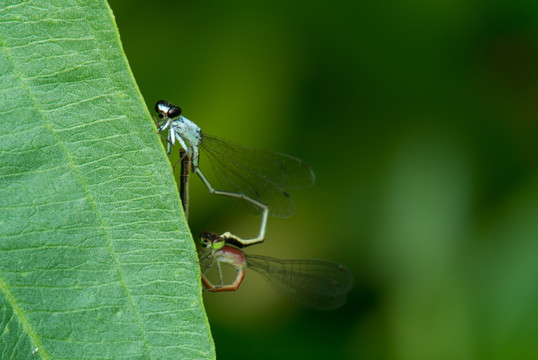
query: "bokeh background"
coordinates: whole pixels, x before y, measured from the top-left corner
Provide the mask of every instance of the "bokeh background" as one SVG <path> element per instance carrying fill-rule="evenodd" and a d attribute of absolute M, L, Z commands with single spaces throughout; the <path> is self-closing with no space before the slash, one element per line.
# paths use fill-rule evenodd
<path fill-rule="evenodd" d="M 205 132 L 258 148 L 292 154 L 310 163 L 317 175 L 315 187 L 291 192 L 296 202 L 296 215 L 286 219 L 270 218 L 266 242 L 248 251 L 283 258 L 324 258 L 346 263 L 354 273 L 355 284 L 346 306 L 334 312 L 312 312 L 276 294 L 258 275 L 249 273 L 237 293 L 204 294 L 219 359 L 538 359 L 538 2 L 534 1 L 285 1 L 172 1 L 110 0 L 132 70 L 150 109 L 161 97 L 178 104 Z M 194 234 L 204 230 L 254 235 L 259 220 L 232 201 L 211 197 L 195 177 L 192 183 L 190 224 Z"/>

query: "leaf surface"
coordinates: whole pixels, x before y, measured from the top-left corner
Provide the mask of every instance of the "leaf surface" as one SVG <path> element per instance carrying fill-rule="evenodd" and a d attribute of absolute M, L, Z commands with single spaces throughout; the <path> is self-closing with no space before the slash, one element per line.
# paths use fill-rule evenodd
<path fill-rule="evenodd" d="M 175 181 L 154 126 L 129 69 L 109 7 L 105 2 L 88 0 L 72 1 L 35 0 L 31 2 L 3 1 L 0 11 L 0 359 L 193 359 L 214 358 L 214 348 L 202 303 L 198 264 L 192 239 L 182 213 Z"/>

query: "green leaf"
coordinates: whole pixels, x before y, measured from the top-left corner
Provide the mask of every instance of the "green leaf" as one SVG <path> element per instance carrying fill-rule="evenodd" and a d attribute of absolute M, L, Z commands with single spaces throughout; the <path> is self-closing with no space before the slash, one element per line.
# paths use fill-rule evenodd
<path fill-rule="evenodd" d="M 0 359 L 193 359 L 214 358 L 214 348 L 202 303 L 199 269 L 193 242 L 181 210 L 177 189 L 170 166 L 151 118 L 135 83 L 119 43 L 119 37 L 108 4 L 99 1 L 38 0 L 30 2 L 3 1 L 0 10 Z"/>

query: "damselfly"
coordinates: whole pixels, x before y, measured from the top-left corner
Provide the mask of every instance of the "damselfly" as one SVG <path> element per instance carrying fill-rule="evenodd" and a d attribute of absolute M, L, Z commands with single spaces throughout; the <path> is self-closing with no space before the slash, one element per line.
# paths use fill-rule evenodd
<path fill-rule="evenodd" d="M 233 291 L 238 289 L 245 276 L 245 268 L 250 268 L 262 275 L 274 289 L 286 296 L 308 307 L 321 310 L 328 310 L 335 309 L 343 305 L 347 298 L 347 294 L 352 287 L 353 281 L 350 271 L 343 265 L 333 262 L 321 260 L 283 260 L 265 256 L 246 254 L 233 244 L 238 240 L 231 236 L 218 236 L 209 232 L 205 232 L 200 235 L 203 248 L 200 254 L 200 261 L 202 276 L 202 283 L 210 292 Z M 233 280 L 229 283 L 225 283 L 223 269 L 225 265 L 231 266 L 236 272 Z M 211 283 L 209 272 L 214 269 L 219 280 L 217 284 Z"/>
<path fill-rule="evenodd" d="M 268 214 L 279 217 L 287 217 L 292 215 L 294 211 L 294 203 L 286 188 L 303 188 L 311 186 L 314 182 L 314 173 L 308 164 L 303 161 L 288 155 L 261 151 L 248 148 L 223 139 L 205 134 L 196 124 L 182 115 L 179 107 L 160 99 L 156 104 L 155 109 L 163 120 L 158 124 L 159 132 L 168 129 L 168 155 L 176 141 L 180 143 L 182 152 L 182 179 L 188 179 L 188 166 L 184 164 L 189 160 L 191 170 L 198 175 L 210 193 L 244 200 L 263 213 L 258 236 L 252 239 L 243 239 L 234 236 L 238 244 L 243 247 L 264 241 Z M 216 179 L 225 190 L 216 190 L 200 169 L 199 165 L 200 147 L 208 158 Z M 184 208 L 188 207 L 188 194 L 184 193 L 182 196 Z M 179 188 L 187 190 L 188 186 L 184 185 Z"/>

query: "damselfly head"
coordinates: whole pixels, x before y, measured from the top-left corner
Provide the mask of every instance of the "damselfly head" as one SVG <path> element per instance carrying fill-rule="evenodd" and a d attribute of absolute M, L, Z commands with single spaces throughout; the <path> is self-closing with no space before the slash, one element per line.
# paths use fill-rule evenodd
<path fill-rule="evenodd" d="M 225 241 L 222 237 L 210 232 L 205 231 L 200 234 L 201 242 L 203 247 L 210 247 L 215 250 L 219 250 L 225 245 Z"/>
<path fill-rule="evenodd" d="M 164 100 L 161 100 L 156 103 L 155 108 L 156 112 L 157 112 L 159 117 L 161 118 L 166 117 L 171 118 L 175 118 L 181 115 L 181 108 L 168 102 Z"/>

